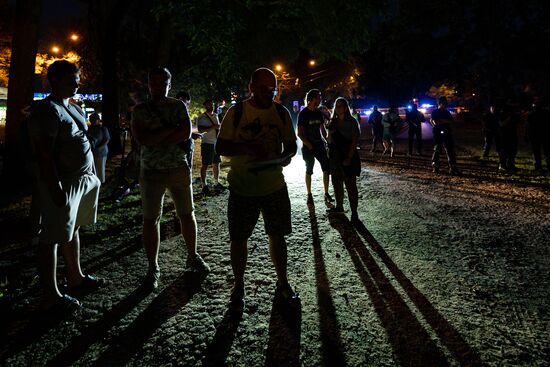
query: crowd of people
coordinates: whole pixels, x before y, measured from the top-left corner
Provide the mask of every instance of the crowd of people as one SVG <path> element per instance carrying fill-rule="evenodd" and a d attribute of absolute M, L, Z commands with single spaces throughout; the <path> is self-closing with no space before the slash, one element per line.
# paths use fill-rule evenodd
<path fill-rule="evenodd" d="M 434 146 L 432 157 L 432 169 L 434 173 L 440 172 L 439 158 L 444 147 L 446 152 L 450 174 L 461 174 L 457 166 L 454 137 L 452 129 L 455 119 L 448 109 L 447 97 L 441 96 L 438 101 L 438 108 L 432 111 L 429 119 L 420 112 L 415 102 L 405 113 L 405 122 L 408 132 L 408 156 L 412 156 L 414 144 L 419 157 L 423 155 L 422 146 L 422 124 L 428 120 L 432 127 Z M 518 128 L 521 122 L 520 114 L 515 110 L 512 104 L 508 103 L 499 108 L 492 103 L 483 115 L 481 128 L 483 143 L 481 157 L 487 158 L 493 145 L 499 159 L 498 171 L 508 173 L 513 173 L 517 171 L 515 162 L 518 151 Z M 532 104 L 532 109 L 526 114 L 526 140 L 530 143 L 533 156 L 534 168 L 537 173 L 542 173 L 542 158 L 543 154 L 546 162 L 547 169 L 550 170 L 550 125 L 545 121 L 546 115 L 538 100 Z M 378 106 L 374 106 L 367 122 L 372 131 L 372 147 L 371 152 L 376 152 L 378 143 L 382 142 L 384 149 L 382 155 L 390 151 L 390 156 L 394 157 L 396 136 L 400 133 L 403 122 L 396 108 L 391 105 L 387 113 L 383 114 L 379 111 Z"/>
<path fill-rule="evenodd" d="M 300 301 L 287 278 L 287 247 L 285 236 L 292 232 L 291 205 L 283 171 L 297 151 L 297 140 L 301 140 L 307 205 L 314 207 L 312 183 L 315 161 L 320 164 L 323 176 L 323 198 L 329 214 L 343 215 L 345 191 L 348 198 L 351 224 L 359 224 L 357 178 L 362 170 L 358 150 L 360 126 L 345 98 L 338 97 L 330 114 L 321 105 L 321 90 L 312 89 L 305 96 L 305 107 L 298 115 L 296 130 L 289 111 L 274 99 L 277 93 L 277 79 L 271 70 L 262 67 L 253 72 L 249 84 L 250 97 L 236 104 L 227 111 L 220 122 L 211 99 L 203 101 L 204 112 L 197 119 L 198 131 L 194 131 L 188 110 L 191 99 L 189 93 L 181 92 L 174 98 L 169 97 L 172 76 L 166 68 L 156 67 L 148 73 L 149 100 L 136 105 L 132 111 L 131 132 L 139 148 L 139 183 L 143 218 L 142 239 L 148 266 L 142 284 L 151 291 L 159 287 L 161 272 L 159 264 L 160 222 L 165 194 L 169 193 L 173 201 L 187 251 L 186 270 L 208 275 L 210 267 L 197 251 L 197 222 L 194 212 L 192 173 L 194 140 L 201 139 L 201 191 L 208 195 L 207 170 L 212 167 L 215 189 L 226 190 L 219 180 L 221 156 L 229 157 L 227 217 L 230 240 L 230 257 L 234 280 L 228 307 L 234 311 L 242 311 L 245 300 L 244 277 L 248 254 L 247 244 L 261 213 L 269 243 L 269 251 L 276 273 L 275 295 L 292 304 Z M 36 161 L 36 188 L 40 215 L 39 234 L 39 271 L 43 294 L 41 308 L 47 311 L 71 311 L 81 308 L 81 302 L 73 296 L 81 290 L 93 290 L 104 285 L 105 280 L 83 272 L 80 265 L 79 227 L 96 222 L 100 187 L 105 181 L 105 165 L 110 137 L 98 114 L 91 114 L 89 127 L 79 106 L 70 101 L 78 89 L 80 71 L 76 64 L 62 60 L 52 63 L 47 72 L 53 93 L 34 106 L 28 121 L 29 136 Z M 499 114 L 493 106 L 484 117 L 484 155 L 488 154 L 494 140 L 503 169 L 513 170 L 518 136 L 512 133 L 518 119 L 513 112 L 505 109 Z M 452 129 L 453 117 L 447 109 L 447 99 L 442 97 L 430 117 L 435 143 L 432 161 L 433 172 L 439 172 L 439 156 L 445 147 L 450 174 L 458 174 Z M 382 116 L 375 105 L 368 121 L 373 133 L 372 152 L 381 141 L 385 153 L 395 154 L 395 135 L 401 120 L 395 107 Z M 540 150 L 544 151 L 548 163 L 548 142 L 539 134 L 544 123 L 540 108 L 536 107 L 529 116 L 529 133 L 533 146 L 536 169 L 541 167 Z M 414 143 L 418 154 L 422 154 L 422 123 L 426 120 L 415 104 L 405 117 L 409 130 L 408 154 L 412 155 Z M 58 248 L 64 258 L 67 271 L 67 288 L 60 292 L 56 275 Z M 329 193 L 331 181 L 334 197 Z"/>

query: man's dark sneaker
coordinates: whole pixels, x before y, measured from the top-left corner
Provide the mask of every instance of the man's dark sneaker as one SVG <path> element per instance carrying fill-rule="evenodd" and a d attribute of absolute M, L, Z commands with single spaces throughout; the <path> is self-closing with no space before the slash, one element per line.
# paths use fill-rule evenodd
<path fill-rule="evenodd" d="M 244 309 L 245 304 L 244 295 L 244 287 L 237 287 L 232 290 L 228 306 L 231 311 L 237 313 L 242 313 Z"/>
<path fill-rule="evenodd" d="M 455 167 L 450 167 L 449 170 L 449 174 L 454 175 L 459 175 L 462 173 Z"/>
<path fill-rule="evenodd" d="M 312 194 L 308 194 L 307 197 L 307 202 L 305 202 L 309 205 L 310 205 L 314 203 Z"/>
<path fill-rule="evenodd" d="M 153 290 L 157 289 L 159 285 L 160 273 L 160 269 L 156 269 L 154 270 L 149 270 L 146 275 L 144 279 L 142 284 L 147 288 Z"/>
<path fill-rule="evenodd" d="M 187 258 L 186 267 L 189 270 L 197 272 L 206 274 L 210 272 L 210 268 L 207 264 L 198 253 L 195 256 Z"/>
<path fill-rule="evenodd" d="M 342 207 L 335 207 L 327 209 L 327 213 L 331 214 L 336 213 L 344 213 L 344 208 Z"/>
<path fill-rule="evenodd" d="M 327 192 L 326 192 L 324 196 L 326 202 L 332 203 L 334 201 L 331 195 Z"/>
<path fill-rule="evenodd" d="M 203 195 L 208 196 L 212 195 L 212 193 L 209 187 L 210 186 L 204 185 L 202 189 L 202 191 Z"/>
<path fill-rule="evenodd" d="M 214 187 L 214 189 L 221 191 L 225 190 L 226 188 L 225 186 L 218 182 Z"/>
<path fill-rule="evenodd" d="M 284 284 L 280 284 L 277 280 L 276 285 L 275 297 L 280 297 L 283 301 L 290 302 L 290 303 L 299 302 L 300 298 L 298 294 L 294 292 L 292 288 L 289 283 Z"/>

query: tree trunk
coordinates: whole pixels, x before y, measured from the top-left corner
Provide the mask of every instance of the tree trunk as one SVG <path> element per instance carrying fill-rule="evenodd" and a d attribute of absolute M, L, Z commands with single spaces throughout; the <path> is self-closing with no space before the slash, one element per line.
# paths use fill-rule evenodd
<path fill-rule="evenodd" d="M 24 179 L 24 165 L 22 161 L 23 154 L 22 150 L 24 146 L 20 140 L 20 126 L 25 117 L 21 110 L 30 105 L 33 99 L 34 93 L 35 64 L 39 35 L 39 28 L 42 4 L 42 0 L 16 0 L 16 10 L 9 75 L 5 139 L 6 143 L 6 153 L 2 175 L 2 181 L 12 187 L 20 187 L 19 185 Z"/>
<path fill-rule="evenodd" d="M 170 60 L 171 45 L 172 37 L 173 32 L 171 19 L 167 15 L 162 21 L 158 22 L 159 29 L 158 36 L 156 52 L 155 56 L 156 66 L 168 67 L 168 64 Z"/>
<path fill-rule="evenodd" d="M 105 25 L 102 37 L 102 69 L 103 73 L 102 82 L 102 119 L 111 132 L 111 140 L 109 144 L 110 150 L 112 154 L 116 154 L 121 153 L 122 149 L 120 138 L 119 107 L 118 60 L 119 37 L 118 36 L 120 27 L 125 14 L 132 2 L 128 0 L 119 0 L 111 7 L 109 12 L 105 19 Z"/>

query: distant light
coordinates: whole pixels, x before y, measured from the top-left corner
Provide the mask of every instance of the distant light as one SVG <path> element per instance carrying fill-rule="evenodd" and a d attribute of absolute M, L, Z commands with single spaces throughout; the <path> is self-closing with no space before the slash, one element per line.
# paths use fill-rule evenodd
<path fill-rule="evenodd" d="M 58 46 L 54 46 L 51 48 L 51 52 L 56 54 L 60 52 L 60 48 Z"/>
<path fill-rule="evenodd" d="M 412 110 L 412 105 L 407 105 L 407 108 L 409 111 Z"/>
<path fill-rule="evenodd" d="M 74 33 L 70 35 L 70 39 L 73 41 L 78 41 L 80 37 L 79 36 L 78 34 Z"/>
<path fill-rule="evenodd" d="M 281 72 L 283 68 L 281 64 L 276 64 L 275 66 L 275 70 L 280 72 L 280 70 Z"/>
<path fill-rule="evenodd" d="M 421 107 L 426 109 L 427 108 L 433 107 L 434 106 L 428 103 L 425 103 L 421 105 Z"/>
<path fill-rule="evenodd" d="M 316 61 L 312 59 L 312 60 L 309 61 L 309 65 L 311 66 L 315 66 L 316 65 Z"/>
<path fill-rule="evenodd" d="M 472 96 L 476 96 L 476 94 L 474 93 L 472 93 Z"/>
<path fill-rule="evenodd" d="M 427 110 L 426 108 L 420 108 L 417 110 L 424 114 L 428 111 Z"/>

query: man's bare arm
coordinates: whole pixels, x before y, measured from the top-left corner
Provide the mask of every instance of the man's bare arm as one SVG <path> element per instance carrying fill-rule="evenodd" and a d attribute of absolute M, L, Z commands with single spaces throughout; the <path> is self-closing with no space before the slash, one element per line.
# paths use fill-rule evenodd
<path fill-rule="evenodd" d="M 175 132 L 179 128 L 173 127 L 163 127 L 155 130 L 151 130 L 146 127 L 144 121 L 138 119 L 132 120 L 131 128 L 133 136 L 140 145 L 148 146 L 157 145 L 161 143 L 170 135 Z"/>
<path fill-rule="evenodd" d="M 53 152 L 52 149 L 54 138 L 44 137 L 38 137 L 33 140 L 36 152 L 37 161 L 41 178 L 46 184 L 52 199 L 55 204 L 60 207 L 67 205 L 67 196 L 63 190 L 62 185 L 58 176 L 57 169 L 53 156 Z"/>
<path fill-rule="evenodd" d="M 297 134 L 300 139 L 301 140 L 302 140 L 304 147 L 305 145 L 308 149 L 312 149 L 313 147 L 313 146 L 305 136 L 305 128 L 302 126 L 298 126 L 298 134 Z"/>

